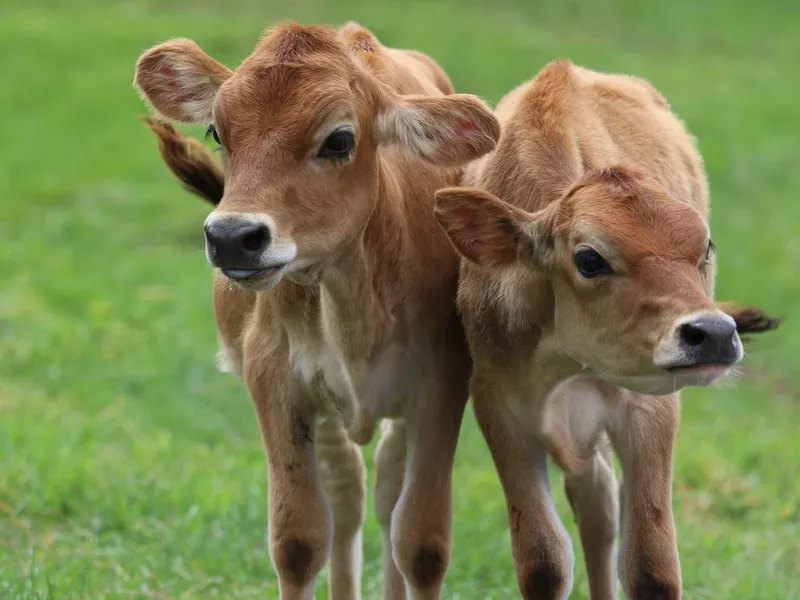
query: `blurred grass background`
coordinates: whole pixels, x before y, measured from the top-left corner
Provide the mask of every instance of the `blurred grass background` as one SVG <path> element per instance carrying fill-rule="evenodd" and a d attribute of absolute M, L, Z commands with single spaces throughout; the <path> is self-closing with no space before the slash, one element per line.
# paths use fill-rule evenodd
<path fill-rule="evenodd" d="M 387 45 L 416 48 L 434 56 L 450 74 L 458 90 L 478 93 L 493 102 L 554 58 L 565 57 L 595 69 L 637 74 L 654 82 L 698 136 L 712 183 L 712 225 L 720 259 L 718 297 L 756 304 L 788 319 L 781 330 L 752 345 L 742 379 L 733 387 L 686 391 L 676 470 L 675 499 L 686 599 L 800 599 L 800 318 L 800 168 L 800 79 L 800 9 L 787 1 L 609 2 L 497 0 L 401 1 L 227 0 L 3 1 L 0 7 L 1 110 L 0 323 L 0 598 L 276 598 L 275 581 L 265 548 L 266 478 L 260 439 L 248 397 L 234 378 L 217 373 L 209 272 L 203 258 L 201 226 L 209 208 L 180 190 L 161 163 L 153 140 L 135 117 L 145 111 L 131 86 L 135 60 L 145 48 L 172 37 L 191 37 L 216 58 L 233 67 L 250 52 L 263 28 L 289 16 L 306 23 L 363 22 Z M 517 597 L 503 499 L 488 454 L 470 415 L 466 420 L 455 473 L 455 542 L 444 597 L 468 599 Z M 378 528 L 370 513 L 365 535 L 364 598 L 377 598 L 380 581 Z M 582 565 L 577 568 L 574 598 L 588 598 Z M 573 527 L 556 477 L 554 483 L 562 516 Z M 316 597 L 327 598 L 322 580 Z"/>

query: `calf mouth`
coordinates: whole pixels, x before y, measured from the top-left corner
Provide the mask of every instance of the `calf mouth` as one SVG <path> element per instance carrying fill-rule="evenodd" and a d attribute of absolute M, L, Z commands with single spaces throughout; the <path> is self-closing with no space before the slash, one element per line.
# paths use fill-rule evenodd
<path fill-rule="evenodd" d="M 221 269 L 223 274 L 228 278 L 236 282 L 252 282 L 267 278 L 281 271 L 287 265 L 284 263 L 263 268 L 251 269 Z"/>
<path fill-rule="evenodd" d="M 710 385 L 730 373 L 735 363 L 716 362 L 712 363 L 677 365 L 664 369 L 669 373 L 678 381 L 681 383 L 681 387 L 686 386 L 704 387 Z"/>
<path fill-rule="evenodd" d="M 673 366 L 665 369 L 667 371 L 672 374 L 709 372 L 724 371 L 732 367 L 735 363 L 726 363 L 720 362 L 718 363 L 690 364 Z"/>

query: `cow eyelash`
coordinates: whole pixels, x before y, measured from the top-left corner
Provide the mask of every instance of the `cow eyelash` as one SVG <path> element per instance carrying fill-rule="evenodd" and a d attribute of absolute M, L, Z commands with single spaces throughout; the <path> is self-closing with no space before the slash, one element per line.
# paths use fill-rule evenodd
<path fill-rule="evenodd" d="M 711 256 L 711 254 L 716 252 L 716 247 L 713 241 L 714 240 L 709 239 L 709 241 L 705 259 L 707 263 L 710 260 Z"/>
<path fill-rule="evenodd" d="M 207 142 L 209 138 L 213 138 L 214 142 L 221 148 L 221 142 L 215 127 L 213 123 L 210 123 L 205 133 L 204 138 Z"/>

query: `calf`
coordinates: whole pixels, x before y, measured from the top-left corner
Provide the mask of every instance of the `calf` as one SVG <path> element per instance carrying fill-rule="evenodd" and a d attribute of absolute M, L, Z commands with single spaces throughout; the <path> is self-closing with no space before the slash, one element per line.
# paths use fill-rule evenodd
<path fill-rule="evenodd" d="M 358 445 L 370 442 L 378 419 L 387 418 L 376 454 L 376 511 L 384 532 L 384 598 L 438 598 L 450 554 L 452 465 L 472 367 L 455 303 L 459 259 L 431 214 L 435 189 L 459 183 L 459 166 L 493 149 L 500 134 L 498 122 L 486 105 L 474 96 L 454 95 L 448 78 L 434 61 L 421 53 L 385 48 L 367 31 L 352 23 L 336 30 L 287 24 L 272 30 L 234 73 L 212 59 L 190 40 L 174 40 L 147 51 L 138 61 L 135 83 L 148 103 L 166 119 L 209 125 L 209 133 L 220 145 L 225 178 L 208 157 L 167 126 L 156 125 L 166 160 L 186 186 L 219 204 L 205 222 L 207 259 L 216 269 L 213 296 L 221 347 L 221 365 L 241 375 L 253 399 L 266 450 L 269 474 L 269 541 L 282 599 L 312 599 L 315 578 L 330 554 L 329 586 L 332 599 L 360 598 L 360 537 L 364 514 L 364 466 Z"/>
<path fill-rule="evenodd" d="M 504 98 L 496 110 L 504 131 L 495 151 L 470 165 L 466 180 L 476 188 L 451 188 L 437 192 L 435 210 L 439 222 L 463 257 L 458 299 L 475 365 L 471 385 L 476 416 L 491 450 L 506 494 L 514 560 L 520 587 L 525 599 L 565 598 L 571 589 L 573 558 L 570 541 L 555 512 L 549 490 L 546 457 L 549 453 L 564 472 L 567 496 L 577 519 L 593 599 L 617 599 L 615 541 L 618 530 L 617 490 L 610 446 L 617 452 L 623 470 L 621 579 L 626 596 L 634 599 L 679 598 L 681 581 L 671 500 L 673 448 L 679 420 L 679 390 L 688 385 L 708 385 L 730 371 L 743 355 L 737 331 L 767 330 L 777 324 L 758 311 L 736 311 L 733 319 L 714 304 L 715 248 L 709 234 L 707 181 L 694 141 L 663 98 L 648 82 L 632 77 L 600 74 L 558 61 Z"/>

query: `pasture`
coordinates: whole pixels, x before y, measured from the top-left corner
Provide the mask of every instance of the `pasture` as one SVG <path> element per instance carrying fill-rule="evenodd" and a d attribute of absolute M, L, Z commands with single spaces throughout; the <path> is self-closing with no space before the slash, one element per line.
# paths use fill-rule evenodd
<path fill-rule="evenodd" d="M 800 112 L 797 105 L 800 20 L 782 0 L 647 3 L 625 0 L 607 6 L 581 1 L 468 0 L 424 1 L 231 0 L 4 1 L 0 10 L 0 52 L 5 80 L 0 86 L 3 142 L 0 146 L 0 266 L 0 598 L 270 598 L 278 596 L 265 544 L 267 479 L 259 432 L 249 398 L 235 378 L 217 372 L 209 271 L 203 255 L 202 223 L 210 207 L 181 190 L 160 161 L 155 142 L 136 117 L 146 111 L 131 85 L 136 58 L 147 47 L 172 37 L 189 37 L 232 68 L 250 52 L 263 28 L 283 18 L 334 25 L 352 18 L 371 28 L 385 44 L 427 51 L 448 71 L 458 91 L 477 93 L 493 103 L 554 58 L 566 57 L 593 69 L 636 74 L 654 83 L 698 137 L 712 186 L 712 230 L 719 254 L 718 298 L 756 305 L 786 319 L 781 329 L 750 345 L 741 375 L 733 384 L 685 392 L 675 474 L 675 506 L 686 599 L 781 600 L 800 598 L 800 175 Z M 518 597 L 510 554 L 505 506 L 493 465 L 469 413 L 459 445 L 454 483 L 455 537 L 444 597 L 474 600 Z M 370 506 L 365 533 L 364 598 L 375 598 L 380 588 L 380 534 Z M 574 535 L 575 527 L 555 473 L 560 513 Z M 589 598 L 583 568 L 579 562 L 573 598 Z M 317 598 L 327 598 L 325 581 L 319 580 Z"/>

